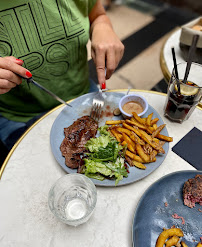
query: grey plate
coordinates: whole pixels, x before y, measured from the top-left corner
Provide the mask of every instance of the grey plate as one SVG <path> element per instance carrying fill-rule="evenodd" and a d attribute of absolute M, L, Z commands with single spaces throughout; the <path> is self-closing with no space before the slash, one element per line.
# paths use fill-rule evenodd
<path fill-rule="evenodd" d="M 163 177 L 149 187 L 140 200 L 136 209 L 133 224 L 133 247 L 154 247 L 156 243 L 157 238 L 164 228 L 169 228 L 174 225 L 177 227 L 181 228 L 184 233 L 184 237 L 182 238 L 186 244 L 190 247 L 194 247 L 198 244 L 192 240 L 197 240 L 199 243 L 202 232 L 202 213 L 197 210 L 202 207 L 198 204 L 196 204 L 196 207 L 191 209 L 183 204 L 183 200 L 182 189 L 185 182 L 190 178 L 194 178 L 196 174 L 202 174 L 202 171 L 182 171 L 178 172 L 172 173 Z M 181 219 L 175 219 L 171 216 L 175 213 L 185 218 L 185 223 L 183 226 Z M 167 208 L 164 204 L 166 201 L 168 204 Z"/>
<path fill-rule="evenodd" d="M 64 138 L 64 128 L 69 126 L 77 119 L 85 115 L 89 115 L 91 109 L 93 97 L 95 96 L 95 93 L 90 93 L 82 96 L 78 98 L 71 102 L 72 108 L 66 106 L 57 117 L 54 122 L 51 129 L 50 136 L 50 142 L 52 151 L 55 158 L 61 167 L 68 173 L 76 173 L 78 169 L 71 169 L 65 165 L 65 159 L 62 155 L 60 150 L 60 146 Z M 168 143 L 165 143 L 164 148 L 165 154 L 157 156 L 156 162 L 148 164 L 146 170 L 142 170 L 135 167 L 130 167 L 128 177 L 123 179 L 119 182 L 118 186 L 123 185 L 129 184 L 133 182 L 137 181 L 145 177 L 155 170 L 161 165 L 165 158 L 168 151 L 169 145 Z M 121 93 L 109 92 L 104 92 L 103 95 L 105 99 L 105 104 L 103 110 L 104 112 L 100 120 L 99 125 L 101 126 L 105 124 L 106 120 L 111 120 L 122 119 L 122 116 L 117 117 L 113 116 L 113 110 L 118 107 L 119 99 L 125 95 Z M 115 180 L 106 179 L 103 181 L 92 179 L 92 180 L 96 185 L 105 186 L 115 186 Z M 159 118 L 158 125 L 164 124 L 159 114 L 149 105 L 147 113 L 143 117 L 147 116 L 153 111 L 153 118 Z M 160 132 L 164 135 L 168 135 L 167 129 L 165 128 Z"/>

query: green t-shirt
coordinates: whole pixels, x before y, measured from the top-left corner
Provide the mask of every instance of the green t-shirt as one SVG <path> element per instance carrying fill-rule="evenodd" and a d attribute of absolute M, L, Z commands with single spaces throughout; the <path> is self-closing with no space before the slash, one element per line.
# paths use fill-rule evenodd
<path fill-rule="evenodd" d="M 0 56 L 14 56 L 24 61 L 23 66 L 29 70 L 33 75 L 33 79 L 66 101 L 88 92 L 89 88 L 87 53 L 86 47 L 89 37 L 89 22 L 88 15 L 97 0 L 2 0 L 0 6 Z M 14 88 L 9 92 L 0 96 L 0 113 L 5 117 L 11 120 L 25 122 L 33 117 L 54 107 L 59 104 L 55 99 L 33 85 L 28 86 L 24 79 L 22 84 Z"/>

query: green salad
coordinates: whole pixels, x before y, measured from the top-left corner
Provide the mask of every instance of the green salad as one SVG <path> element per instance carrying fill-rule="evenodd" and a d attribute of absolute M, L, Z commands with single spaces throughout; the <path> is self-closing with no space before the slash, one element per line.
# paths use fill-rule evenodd
<path fill-rule="evenodd" d="M 103 181 L 106 178 L 112 178 L 116 179 L 115 186 L 117 185 L 119 181 L 128 176 L 127 168 L 125 167 L 124 160 L 124 154 L 125 148 L 120 145 L 115 138 L 112 137 L 107 130 L 108 126 L 103 126 L 98 129 L 100 136 L 96 138 L 92 138 L 87 142 L 85 146 L 88 151 L 87 156 L 84 160 L 85 165 L 82 171 L 86 176 Z"/>

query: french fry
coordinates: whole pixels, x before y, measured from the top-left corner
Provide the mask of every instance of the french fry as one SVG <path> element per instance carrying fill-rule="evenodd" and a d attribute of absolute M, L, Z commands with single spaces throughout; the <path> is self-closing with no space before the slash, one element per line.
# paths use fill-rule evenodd
<path fill-rule="evenodd" d="M 134 148 L 131 144 L 127 144 L 129 145 L 127 146 L 130 151 L 135 154 L 136 154 L 136 150 Z"/>
<path fill-rule="evenodd" d="M 142 158 L 139 156 L 130 152 L 131 151 L 126 150 L 126 155 L 128 156 L 132 159 L 138 162 L 143 163 L 144 162 Z"/>
<path fill-rule="evenodd" d="M 128 129 L 132 131 L 136 130 L 136 129 L 129 125 L 125 123 L 123 123 L 123 128 L 124 126 L 127 130 Z"/>
<path fill-rule="evenodd" d="M 158 122 L 160 120 L 157 118 L 153 118 L 155 119 L 151 120 L 151 126 L 152 126 Z"/>
<path fill-rule="evenodd" d="M 147 126 L 151 126 L 151 119 L 153 115 L 153 113 L 151 113 L 151 115 L 150 113 L 146 119 L 146 124 Z"/>
<path fill-rule="evenodd" d="M 146 118 L 141 118 L 144 124 L 146 124 Z"/>
<path fill-rule="evenodd" d="M 170 137 L 160 134 L 158 134 L 157 137 L 158 138 L 165 141 L 170 142 L 174 141 L 173 140 L 173 139 L 174 138 Z"/>
<path fill-rule="evenodd" d="M 117 129 L 115 128 L 109 130 L 112 131 L 117 134 L 117 136 L 121 139 L 123 139 L 122 134 L 115 130 Z"/>
<path fill-rule="evenodd" d="M 159 139 L 155 138 L 153 138 L 153 142 L 154 141 L 157 143 L 159 143 Z"/>
<path fill-rule="evenodd" d="M 152 147 L 155 148 L 157 150 L 164 151 L 162 150 L 161 149 L 165 143 L 164 141 L 160 141 L 160 140 L 156 138 L 155 137 L 151 143 L 155 146 Z"/>
<path fill-rule="evenodd" d="M 123 133 L 122 133 L 124 141 L 125 141 L 130 144 L 134 147 L 135 147 L 135 144 L 132 140 L 127 134 Z"/>
<path fill-rule="evenodd" d="M 153 141 L 152 137 L 145 132 L 146 131 L 140 130 L 138 131 L 140 132 L 142 136 L 141 137 L 144 141 L 150 145 L 160 153 L 165 153 L 165 152 L 162 147 Z"/>
<path fill-rule="evenodd" d="M 167 238 L 169 238 L 175 235 L 179 237 L 183 237 L 184 235 L 181 229 L 179 228 L 169 228 L 171 229 L 166 229 L 162 232 L 161 233 L 158 238 L 156 243 L 156 247 L 163 247 Z"/>
<path fill-rule="evenodd" d="M 140 137 L 141 137 L 141 134 L 139 130 L 136 126 L 131 127 L 134 129 L 130 129 L 134 132 L 136 132 L 134 133 Z M 133 122 L 132 121 L 128 120 L 125 121 L 128 123 Z M 124 125 L 126 123 L 123 123 L 123 127 Z M 130 121 L 130 122 L 129 122 L 129 121 Z"/>
<path fill-rule="evenodd" d="M 148 163 L 150 160 L 148 155 L 144 153 L 144 151 L 139 143 L 137 143 L 136 146 L 136 151 L 138 155 L 142 158 L 144 162 Z"/>
<path fill-rule="evenodd" d="M 175 235 L 173 236 L 169 239 L 166 241 L 166 247 L 176 246 L 176 245 L 179 241 L 180 240 L 179 237 L 178 237 Z"/>
<path fill-rule="evenodd" d="M 132 160 L 132 162 L 133 166 L 137 167 L 137 168 L 145 170 L 146 168 L 147 167 L 143 164 L 134 160 Z"/>
<path fill-rule="evenodd" d="M 127 129 L 122 127 L 120 127 L 116 128 L 117 131 L 121 133 L 125 133 L 130 136 L 131 135 L 131 131 Z"/>
<path fill-rule="evenodd" d="M 162 148 L 165 143 L 165 141 L 159 141 L 158 145 L 159 143 L 159 147 L 160 145 Z"/>
<path fill-rule="evenodd" d="M 149 157 L 149 162 L 146 163 L 151 163 L 156 161 L 156 157 L 154 156 L 156 156 L 158 152 L 156 150 L 152 150 L 152 147 L 148 144 L 147 144 L 143 146 L 142 147 L 144 151 Z"/>
<path fill-rule="evenodd" d="M 166 125 L 167 124 L 162 124 L 164 125 L 160 125 L 152 134 L 152 138 L 156 137 Z"/>
<path fill-rule="evenodd" d="M 140 132 L 142 136 L 140 137 L 145 136 L 148 140 L 152 141 L 152 137 L 149 135 L 143 130 L 139 130 L 139 132 Z"/>
<path fill-rule="evenodd" d="M 157 128 L 157 124 L 153 124 L 153 129 L 156 130 Z"/>
<path fill-rule="evenodd" d="M 128 142 L 124 139 L 124 135 L 123 137 L 124 141 L 120 144 L 124 146 L 125 145 L 127 145 L 127 147 L 132 153 L 136 153 L 135 148 L 136 147 L 132 147 L 134 146 L 129 142 Z"/>
<path fill-rule="evenodd" d="M 126 119 L 125 122 L 129 124 L 134 125 L 134 122 L 132 121 L 132 117 L 131 119 Z"/>
<path fill-rule="evenodd" d="M 135 120 L 137 120 L 137 122 L 138 122 L 142 125 L 146 124 L 145 123 L 144 119 L 143 121 L 141 117 L 140 118 L 136 112 L 132 112 L 132 114 Z"/>
<path fill-rule="evenodd" d="M 129 144 L 125 141 L 122 141 L 121 144 L 123 146 L 127 145 Z"/>
<path fill-rule="evenodd" d="M 148 126 L 147 128 L 152 132 L 155 130 L 153 126 Z"/>
<path fill-rule="evenodd" d="M 153 132 L 153 130 L 148 127 L 146 127 L 146 131 L 150 134 L 154 133 Z"/>
<path fill-rule="evenodd" d="M 151 134 L 156 130 L 152 127 L 154 126 L 146 126 L 146 130 L 145 131 L 150 134 Z"/>
<path fill-rule="evenodd" d="M 155 149 L 160 153 L 165 153 L 164 149 L 159 145 L 157 145 L 159 144 L 155 142 L 150 138 L 152 137 L 146 134 L 148 133 L 141 132 L 142 134 L 142 139 L 151 146 Z"/>
<path fill-rule="evenodd" d="M 125 128 L 130 130 L 134 132 L 135 134 L 140 136 L 141 138 L 141 134 L 139 130 L 140 129 L 137 129 L 125 123 L 123 123 L 123 127 L 125 127 Z M 126 133 L 126 132 L 125 131 L 125 133 Z M 130 134 L 131 136 L 131 133 Z"/>
<path fill-rule="evenodd" d="M 150 160 L 150 162 L 154 162 L 156 158 L 157 152 L 156 150 L 153 150 L 149 156 Z"/>
<path fill-rule="evenodd" d="M 156 162 L 156 158 L 155 156 L 152 160 L 151 159 L 149 163 L 151 163 Z"/>
<path fill-rule="evenodd" d="M 109 120 L 111 121 L 106 121 L 106 125 L 113 125 L 120 124 L 125 120 Z"/>
<path fill-rule="evenodd" d="M 135 166 L 140 169 L 146 169 L 146 166 L 145 165 L 141 163 L 131 159 L 130 157 L 126 156 L 126 160 L 131 167 L 134 167 Z"/>
<path fill-rule="evenodd" d="M 143 145 L 146 143 L 141 139 L 140 138 L 135 132 L 131 131 L 131 135 L 130 138 L 136 143 L 140 143 L 138 144 Z"/>
<path fill-rule="evenodd" d="M 117 133 L 115 129 L 112 129 L 110 130 L 113 135 L 114 135 L 118 142 L 121 142 L 121 135 L 120 137 L 119 133 Z"/>
<path fill-rule="evenodd" d="M 132 124 L 141 129 L 147 130 L 145 129 L 147 129 L 146 126 L 140 123 L 135 119 L 134 119 L 130 122 L 133 122 L 130 124 Z"/>
<path fill-rule="evenodd" d="M 136 154 L 136 152 L 133 146 L 129 143 L 128 144 L 125 140 L 120 144 L 123 146 L 125 146 L 125 144 L 130 151 L 131 152 L 135 154 Z"/>
<path fill-rule="evenodd" d="M 182 247 L 188 247 L 188 245 L 183 241 L 180 242 Z"/>
<path fill-rule="evenodd" d="M 146 154 L 150 155 L 152 153 L 153 149 L 147 142 L 146 144 L 142 146 L 143 149 Z"/>

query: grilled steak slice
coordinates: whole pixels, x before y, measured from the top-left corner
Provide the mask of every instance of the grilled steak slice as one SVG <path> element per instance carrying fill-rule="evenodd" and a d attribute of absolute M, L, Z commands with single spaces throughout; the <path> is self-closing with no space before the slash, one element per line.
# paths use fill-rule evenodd
<path fill-rule="evenodd" d="M 68 167 L 73 168 L 78 168 L 81 164 L 82 160 L 81 159 L 81 155 L 86 151 L 85 146 L 86 142 L 91 138 L 95 137 L 98 127 L 98 123 L 94 120 L 88 116 L 83 116 L 75 121 L 72 125 L 67 128 L 64 128 L 64 131 L 65 137 L 60 147 L 62 154 L 65 158 L 65 163 Z"/>
<path fill-rule="evenodd" d="M 185 205 L 191 208 L 195 207 L 195 203 L 200 203 L 198 204 L 202 205 L 202 175 L 198 174 L 194 177 L 196 178 L 187 179 L 189 180 L 185 182 L 183 188 L 183 193 L 184 205 Z"/>

